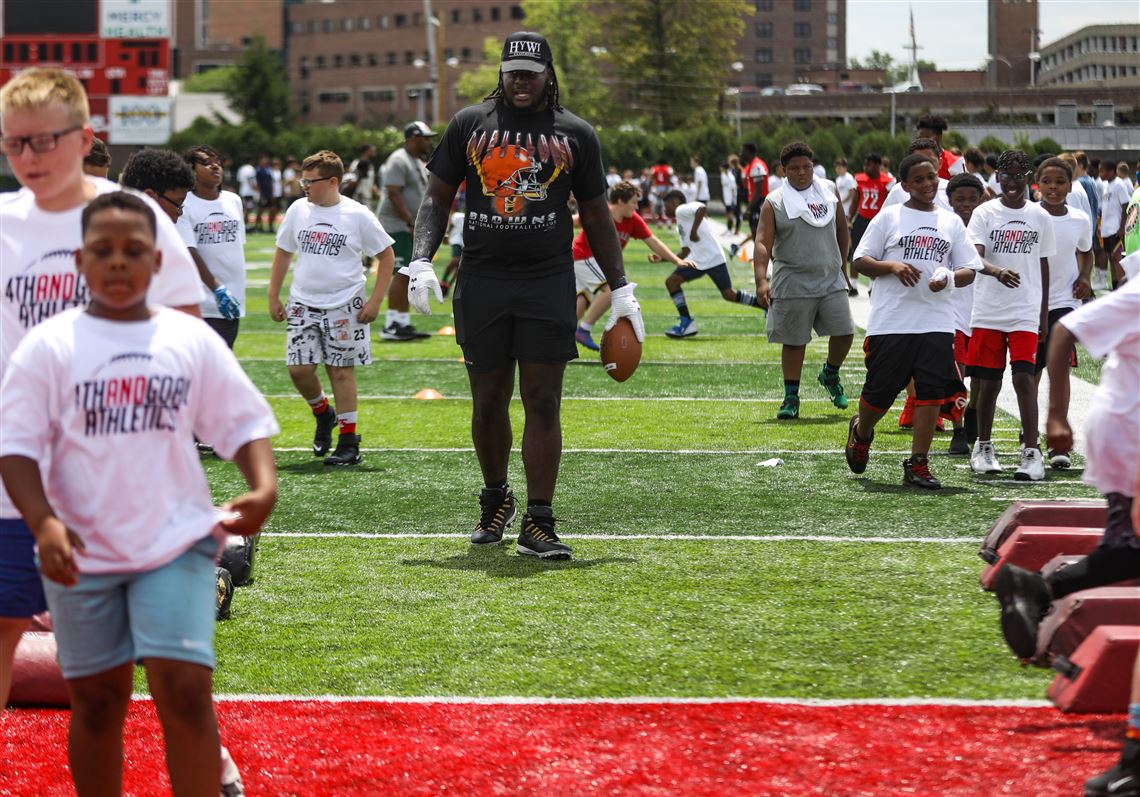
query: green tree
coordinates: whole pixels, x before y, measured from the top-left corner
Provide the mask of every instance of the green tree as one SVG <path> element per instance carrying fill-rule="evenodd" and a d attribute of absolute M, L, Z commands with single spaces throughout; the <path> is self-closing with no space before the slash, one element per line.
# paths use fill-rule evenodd
<path fill-rule="evenodd" d="M 751 12 L 745 0 L 641 0 L 637 2 L 617 3 L 594 0 L 589 6 L 598 15 L 605 52 L 599 55 L 609 66 L 619 104 L 635 115 L 643 115 L 648 127 L 658 130 L 672 130 L 716 115 L 721 105 L 723 91 L 735 57 L 735 46 L 744 29 L 745 17 Z"/>
<path fill-rule="evenodd" d="M 273 134 L 288 127 L 295 117 L 280 55 L 267 46 L 263 37 L 258 36 L 246 49 L 226 85 L 225 92 L 231 105 L 245 120 L 256 124 L 269 133 Z"/>
<path fill-rule="evenodd" d="M 851 69 L 869 69 L 889 71 L 895 66 L 894 57 L 889 53 L 880 51 L 876 49 L 871 51 L 870 55 L 865 59 L 851 58 L 849 61 Z"/>
<path fill-rule="evenodd" d="M 495 89 L 498 84 L 499 68 L 501 57 L 502 44 L 500 40 L 494 37 L 484 38 L 483 55 L 484 62 L 474 69 L 464 72 L 460 77 L 456 86 L 459 96 L 469 103 L 478 103 Z"/>
<path fill-rule="evenodd" d="M 1010 148 L 1008 143 L 990 134 L 977 143 L 978 148 L 984 153 L 989 154 L 999 154 L 1005 150 Z"/>
<path fill-rule="evenodd" d="M 181 91 L 185 93 L 222 93 L 226 92 L 230 83 L 235 77 L 237 70 L 235 66 L 225 66 L 194 74 L 182 81 Z"/>
<path fill-rule="evenodd" d="M 551 45 L 559 88 L 560 102 L 577 115 L 597 125 L 615 122 L 614 105 L 610 91 L 602 81 L 597 60 L 591 51 L 591 44 L 599 42 L 602 17 L 593 11 L 591 0 L 523 0 L 522 5 L 525 15 L 527 28 L 543 34 Z"/>

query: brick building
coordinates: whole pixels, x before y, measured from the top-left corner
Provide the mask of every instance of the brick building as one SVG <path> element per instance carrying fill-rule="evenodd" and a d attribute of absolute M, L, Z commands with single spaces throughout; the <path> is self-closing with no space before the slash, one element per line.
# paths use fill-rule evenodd
<path fill-rule="evenodd" d="M 172 71 L 174 79 L 183 79 L 191 75 L 236 62 L 245 48 L 257 35 L 261 35 L 271 49 L 282 51 L 284 47 L 285 1 L 281 0 L 177 0 L 173 2 Z"/>
<path fill-rule="evenodd" d="M 990 62 L 988 70 L 989 89 L 999 89 L 1009 86 L 1021 88 L 1031 84 L 1034 64 L 1032 58 L 1036 56 L 1039 42 L 1039 0 L 988 0 L 988 37 Z"/>
<path fill-rule="evenodd" d="M 839 71 L 844 69 L 847 61 L 846 42 L 846 0 L 753 0 L 754 14 L 746 19 L 746 29 L 738 47 L 738 57 L 744 68 L 735 81 L 740 85 L 763 87 L 788 85 L 799 82 L 808 82 L 809 73 L 821 71 Z"/>

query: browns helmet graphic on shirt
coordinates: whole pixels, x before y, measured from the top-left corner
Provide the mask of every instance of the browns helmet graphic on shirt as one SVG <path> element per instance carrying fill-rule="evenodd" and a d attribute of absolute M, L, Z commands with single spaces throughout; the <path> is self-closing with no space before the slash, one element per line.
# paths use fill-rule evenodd
<path fill-rule="evenodd" d="M 491 198 L 496 211 L 505 216 L 517 216 L 524 212 L 530 202 L 547 200 L 549 186 L 564 172 L 569 172 L 573 165 L 573 157 L 568 139 L 564 137 L 526 134 L 518 133 L 502 132 L 495 130 L 488 135 L 486 131 L 473 133 L 466 147 L 467 159 L 479 175 L 481 192 L 485 196 Z"/>

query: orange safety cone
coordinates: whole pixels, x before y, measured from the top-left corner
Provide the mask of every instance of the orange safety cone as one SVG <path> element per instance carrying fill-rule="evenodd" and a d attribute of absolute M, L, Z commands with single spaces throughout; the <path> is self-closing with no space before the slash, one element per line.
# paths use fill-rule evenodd
<path fill-rule="evenodd" d="M 456 332 L 454 326 L 444 326 L 438 330 L 438 335 L 445 336 L 455 336 Z"/>
<path fill-rule="evenodd" d="M 433 388 L 424 388 L 417 392 L 413 397 L 414 399 L 423 400 L 432 400 L 443 399 L 444 397 L 440 392 Z"/>

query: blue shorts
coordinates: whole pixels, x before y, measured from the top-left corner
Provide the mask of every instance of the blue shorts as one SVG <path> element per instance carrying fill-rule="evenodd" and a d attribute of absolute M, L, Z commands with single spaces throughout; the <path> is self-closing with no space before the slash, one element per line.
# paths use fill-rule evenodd
<path fill-rule="evenodd" d="M 0 617 L 22 618 L 43 612 L 47 607 L 34 553 L 35 540 L 23 520 L 18 518 L 0 518 Z"/>
<path fill-rule="evenodd" d="M 691 281 L 707 275 L 721 291 L 732 289 L 731 278 L 726 264 L 723 263 L 706 270 L 701 270 L 696 268 L 678 267 L 671 274 L 680 278 L 685 282 Z"/>
<path fill-rule="evenodd" d="M 150 571 L 125 573 L 80 574 L 77 585 L 68 588 L 44 578 L 43 582 L 57 640 L 59 662 L 65 678 L 72 679 L 101 673 L 134 661 L 153 657 L 189 662 L 213 668 L 215 664 L 214 639 L 216 602 L 215 563 L 219 542 L 208 536 L 166 565 Z"/>

